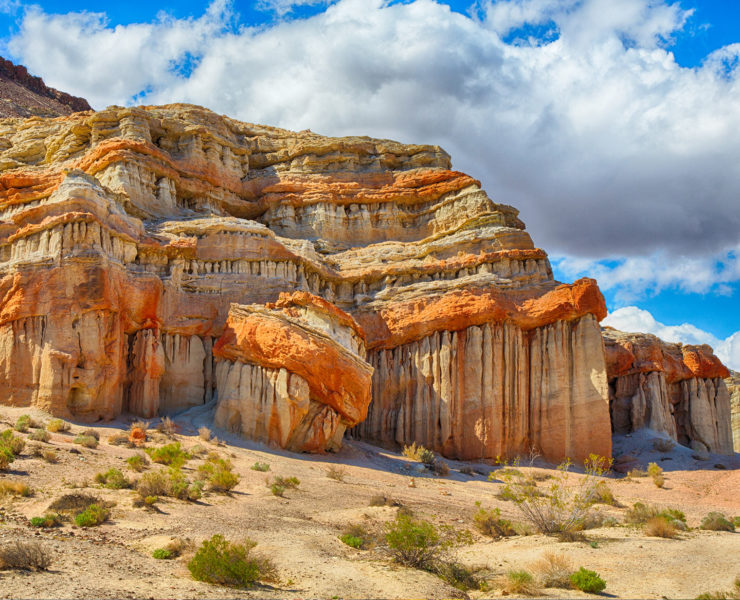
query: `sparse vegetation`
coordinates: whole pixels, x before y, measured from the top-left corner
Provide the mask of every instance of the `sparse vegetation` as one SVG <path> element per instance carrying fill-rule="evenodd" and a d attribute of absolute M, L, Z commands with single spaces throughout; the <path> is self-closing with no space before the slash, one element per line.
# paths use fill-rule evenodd
<path fill-rule="evenodd" d="M 26 433 L 31 426 L 32 422 L 30 415 L 25 414 L 18 417 L 14 426 L 14 429 L 19 432 Z"/>
<path fill-rule="evenodd" d="M 16 569 L 33 571 L 46 570 L 51 564 L 51 554 L 37 542 L 30 542 L 16 541 L 0 546 L 0 569 Z"/>
<path fill-rule="evenodd" d="M 0 468 L 7 468 L 8 465 L 13 462 L 14 458 L 20 455 L 25 447 L 25 439 L 15 435 L 11 429 L 5 429 L 0 435 Z"/>
<path fill-rule="evenodd" d="M 443 547 L 441 536 L 434 525 L 427 521 L 415 519 L 406 515 L 398 515 L 394 521 L 386 525 L 385 539 L 394 561 L 407 566 L 428 570 L 433 568 L 435 561 L 439 560 Z"/>
<path fill-rule="evenodd" d="M 635 525 L 644 525 L 651 519 L 657 517 L 661 517 L 673 524 L 676 529 L 686 530 L 686 518 L 684 513 L 677 509 L 665 508 L 660 508 L 642 503 L 638 502 L 626 512 L 625 519 L 627 523 Z"/>
<path fill-rule="evenodd" d="M 573 587 L 584 592 L 593 594 L 602 592 L 606 587 L 606 583 L 596 572 L 580 567 L 581 568 L 570 576 L 570 580 Z"/>
<path fill-rule="evenodd" d="M 249 468 L 252 470 L 263 472 L 269 471 L 270 467 L 268 463 L 260 462 L 256 462 Z"/>
<path fill-rule="evenodd" d="M 153 558 L 162 560 L 166 560 L 170 559 L 175 558 L 170 551 L 164 548 L 159 548 L 154 550 L 152 554 Z"/>
<path fill-rule="evenodd" d="M 599 481 L 594 488 L 593 502 L 613 506 L 620 506 L 619 502 L 615 498 L 611 489 L 605 481 Z"/>
<path fill-rule="evenodd" d="M 191 456 L 181 448 L 180 442 L 174 442 L 169 444 L 155 448 L 148 448 L 145 450 L 153 462 L 177 468 L 181 467 Z"/>
<path fill-rule="evenodd" d="M 26 497 L 31 496 L 33 492 L 29 485 L 23 482 L 4 479 L 0 481 L 0 497 L 7 496 L 13 496 Z"/>
<path fill-rule="evenodd" d="M 46 425 L 46 430 L 53 433 L 60 432 L 65 432 L 70 430 L 71 426 L 69 423 L 61 419 L 56 418 L 50 420 Z"/>
<path fill-rule="evenodd" d="M 62 522 L 61 515 L 54 513 L 48 513 L 41 517 L 35 517 L 31 518 L 29 522 L 31 526 L 41 528 L 49 528 L 53 527 L 60 526 Z"/>
<path fill-rule="evenodd" d="M 733 584 L 733 588 L 728 591 L 706 592 L 697 596 L 696 600 L 740 600 L 740 577 L 736 577 Z"/>
<path fill-rule="evenodd" d="M 434 465 L 435 455 L 433 451 L 421 445 L 417 446 L 414 441 L 410 446 L 403 446 L 402 455 L 410 459 L 424 464 L 430 466 Z"/>
<path fill-rule="evenodd" d="M 339 538 L 344 543 L 347 545 L 357 549 L 367 549 L 371 544 L 372 540 L 372 536 L 362 525 L 354 524 L 344 528 Z"/>
<path fill-rule="evenodd" d="M 534 569 L 538 574 L 538 581 L 543 587 L 567 589 L 571 587 L 571 582 L 570 578 L 574 571 L 571 561 L 564 555 L 551 552 L 546 552 L 540 560 L 534 565 Z"/>
<path fill-rule="evenodd" d="M 87 428 L 81 432 L 81 435 L 95 438 L 98 442 L 100 439 L 100 435 L 97 431 L 97 430 L 91 428 Z"/>
<path fill-rule="evenodd" d="M 198 432 L 200 439 L 206 442 L 210 441 L 212 436 L 211 430 L 207 427 L 203 426 L 198 429 Z"/>
<path fill-rule="evenodd" d="M 57 452 L 54 450 L 48 449 L 42 451 L 42 457 L 44 461 L 54 464 L 58 462 L 59 460 Z"/>
<path fill-rule="evenodd" d="M 273 581 L 276 577 L 276 571 L 271 561 L 265 557 L 257 556 L 251 552 L 257 544 L 250 540 L 245 540 L 242 544 L 229 542 L 222 535 L 214 535 L 211 539 L 204 542 L 187 565 L 192 577 L 197 580 L 226 586 L 247 588 L 252 586 L 259 581 Z"/>
<path fill-rule="evenodd" d="M 300 484 L 300 480 L 295 477 L 291 477 L 273 476 L 272 482 L 268 476 L 266 479 L 266 484 L 271 490 L 272 494 L 279 497 L 283 497 L 286 490 L 289 489 L 297 489 Z"/>
<path fill-rule="evenodd" d="M 97 496 L 84 493 L 73 493 L 71 494 L 66 494 L 55 500 L 49 507 L 50 510 L 68 512 L 75 514 L 83 511 L 93 504 L 103 505 L 103 501 Z"/>
<path fill-rule="evenodd" d="M 107 437 L 107 443 L 111 445 L 118 446 L 132 447 L 134 445 L 130 442 L 128 434 L 122 432 L 118 432 L 111 435 Z"/>
<path fill-rule="evenodd" d="M 516 535 L 516 532 L 511 522 L 502 518 L 500 509 L 496 508 L 488 510 L 481 507 L 480 501 L 475 503 L 479 510 L 473 516 L 474 525 L 478 531 L 484 535 L 496 538 L 505 537 Z"/>
<path fill-rule="evenodd" d="M 95 482 L 109 489 L 122 489 L 131 487 L 131 483 L 123 474 L 119 469 L 112 468 L 104 473 L 97 473 L 94 478 Z"/>
<path fill-rule="evenodd" d="M 80 527 L 88 527 L 97 526 L 108 520 L 110 515 L 109 509 L 104 506 L 97 504 L 91 504 L 81 512 L 74 517 L 75 524 Z"/>
<path fill-rule="evenodd" d="M 570 480 L 569 469 L 572 463 L 566 462 L 558 466 L 558 475 L 546 486 L 546 492 L 537 489 L 537 483 L 517 469 L 508 469 L 500 473 L 505 482 L 503 493 L 510 497 L 519 509 L 527 522 L 532 524 L 540 533 L 561 535 L 568 534 L 582 530 L 594 503 L 601 477 L 611 467 L 611 460 L 593 454 L 585 462 L 586 475 L 574 483 Z"/>
<path fill-rule="evenodd" d="M 34 429 L 29 435 L 29 439 L 33 441 L 43 442 L 45 443 L 49 441 L 51 437 L 50 433 L 43 429 Z"/>
<path fill-rule="evenodd" d="M 503 592 L 507 595 L 529 596 L 538 595 L 539 591 L 535 583 L 532 575 L 527 570 L 510 570 L 504 577 L 502 583 Z"/>
<path fill-rule="evenodd" d="M 727 531 L 731 532 L 735 530 L 735 525 L 723 514 L 719 512 L 711 512 L 702 519 L 699 529 L 717 531 Z"/>
<path fill-rule="evenodd" d="M 168 437 L 172 437 L 179 431 L 179 427 L 167 416 L 163 416 L 157 425 L 156 429 Z"/>
<path fill-rule="evenodd" d="M 136 483 L 136 490 L 141 498 L 154 497 L 162 496 L 194 501 L 200 499 L 202 493 L 203 481 L 197 480 L 191 483 L 179 469 L 171 468 L 167 470 L 162 469 L 145 473 Z"/>
<path fill-rule="evenodd" d="M 643 478 L 648 476 L 648 475 L 647 471 L 639 469 L 640 468 L 635 468 L 630 470 L 627 474 L 627 478 Z"/>
<path fill-rule="evenodd" d="M 341 466 L 334 465 L 330 465 L 326 471 L 326 476 L 329 478 L 339 482 L 343 481 L 347 473 L 345 468 Z"/>
<path fill-rule="evenodd" d="M 652 478 L 653 482 L 658 488 L 663 488 L 665 481 L 663 473 L 663 469 L 655 463 L 649 463 L 647 473 Z"/>
<path fill-rule="evenodd" d="M 672 539 L 678 537 L 678 530 L 674 522 L 662 515 L 649 518 L 643 528 L 644 533 L 649 536 L 667 538 Z"/>
<path fill-rule="evenodd" d="M 216 457 L 210 457 L 205 463 L 199 467 L 198 472 L 208 483 L 211 489 L 218 492 L 229 492 L 238 484 L 240 479 L 238 474 L 234 473 L 232 463 L 227 459 Z"/>
<path fill-rule="evenodd" d="M 81 445 L 87 448 L 91 448 L 92 449 L 97 448 L 98 444 L 98 440 L 96 437 L 87 435 L 79 435 L 74 438 L 74 443 Z"/>
<path fill-rule="evenodd" d="M 149 465 L 149 461 L 145 455 L 140 453 L 135 454 L 126 459 L 126 461 L 128 468 L 136 472 L 141 472 L 145 470 Z"/>

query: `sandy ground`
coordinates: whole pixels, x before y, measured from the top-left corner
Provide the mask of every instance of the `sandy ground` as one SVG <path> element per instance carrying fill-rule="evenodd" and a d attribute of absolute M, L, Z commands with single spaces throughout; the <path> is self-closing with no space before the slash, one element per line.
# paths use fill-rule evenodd
<path fill-rule="evenodd" d="M 224 444 L 216 445 L 199 440 L 196 429 L 209 419 L 207 406 L 176 417 L 181 432 L 175 437 L 187 448 L 200 444 L 231 459 L 242 480 L 230 496 L 208 493 L 197 503 L 163 499 L 158 512 L 134 507 L 132 490 L 107 490 L 93 484 L 94 474 L 115 466 L 126 472 L 124 460 L 138 450 L 106 444 L 106 437 L 129 426 L 125 420 L 94 427 L 102 436 L 98 449 L 85 449 L 72 443 L 75 434 L 88 426 L 74 423 L 70 433 L 54 435 L 46 447 L 57 449 L 60 461 L 55 465 L 23 453 L 0 478 L 27 482 L 36 492 L 29 498 L 0 497 L 0 545 L 13 540 L 37 540 L 52 552 L 54 562 L 48 572 L 0 571 L 0 598 L 59 598 L 306 598 L 446 598 L 466 596 L 434 575 L 393 564 L 381 549 L 355 550 L 337 539 L 343 527 L 356 522 L 381 532 L 384 523 L 393 519 L 398 509 L 392 506 L 370 507 L 370 498 L 383 494 L 437 524 L 473 532 L 473 544 L 456 549 L 456 558 L 468 566 L 486 566 L 494 579 L 489 592 L 468 591 L 469 598 L 501 596 L 495 577 L 513 569 L 529 569 L 547 550 L 569 557 L 573 564 L 597 571 L 608 583 L 602 596 L 630 598 L 692 598 L 703 592 L 728 590 L 740 570 L 740 533 L 691 530 L 673 540 L 646 536 L 641 530 L 622 525 L 586 531 L 588 541 L 566 543 L 541 535 L 518 536 L 496 541 L 478 534 L 472 526 L 476 500 L 488 507 L 499 507 L 506 518 L 522 520 L 514 504 L 495 498 L 502 486 L 487 479 L 493 465 L 448 461 L 452 471 L 445 478 L 418 471 L 419 465 L 393 452 L 359 442 L 347 442 L 339 453 L 325 456 L 299 455 L 268 448 L 214 430 Z M 607 482 L 622 506 L 599 509 L 622 521 L 627 507 L 639 501 L 683 510 L 691 527 L 697 527 L 706 513 L 716 510 L 731 516 L 740 515 L 740 458 L 710 456 L 708 460 L 697 460 L 683 447 L 664 454 L 653 451 L 649 436 L 615 439 L 616 453 L 630 455 L 640 465 L 656 460 L 665 470 L 666 486 L 659 490 L 650 479 L 609 478 Z M 234 541 L 248 537 L 258 542 L 257 550 L 274 559 L 280 582 L 243 591 L 192 581 L 183 560 L 155 560 L 150 553 L 173 537 L 187 538 L 198 544 L 217 532 Z M 74 487 L 115 502 L 111 521 L 99 527 L 83 529 L 69 525 L 41 531 L 27 526 L 28 518 L 43 514 L 51 502 Z M 279 499 L 264 484 L 267 475 L 297 476 L 302 484 Z M 1 408 L 0 429 L 5 428 L 28 409 Z M 575 590 L 544 589 L 543 597 L 589 597 Z M 346 472 L 343 482 L 328 478 L 326 468 L 341 464 Z M 270 463 L 269 474 L 249 469 L 257 461 Z M 201 460 L 191 460 L 183 470 L 192 476 Z M 482 473 L 470 476 L 458 470 L 467 465 Z M 159 433 L 148 446 L 167 442 Z M 538 462 L 539 472 L 555 468 Z M 49 417 L 31 412 L 42 422 Z M 413 475 L 415 487 L 408 487 Z"/>

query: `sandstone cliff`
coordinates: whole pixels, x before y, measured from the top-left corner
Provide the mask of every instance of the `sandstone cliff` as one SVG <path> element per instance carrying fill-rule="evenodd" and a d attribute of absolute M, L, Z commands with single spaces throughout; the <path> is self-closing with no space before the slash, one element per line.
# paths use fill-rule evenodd
<path fill-rule="evenodd" d="M 35 116 L 50 117 L 68 115 L 74 112 L 92 110 L 87 101 L 82 98 L 72 96 L 68 94 L 46 86 L 41 78 L 30 75 L 24 66 L 14 64 L 0 56 L 0 117 L 26 117 Z"/>
<path fill-rule="evenodd" d="M 217 398 L 216 422 L 244 435 L 296 449 L 320 450 L 337 446 L 345 427 L 362 439 L 426 444 L 450 457 L 473 458 L 515 454 L 536 446 L 549 459 L 611 453 L 606 366 L 598 321 L 606 315 L 604 300 L 592 279 L 565 286 L 555 281 L 545 252 L 535 248 L 514 208 L 493 202 L 473 178 L 450 169 L 450 157 L 440 148 L 364 138 L 334 138 L 238 122 L 191 105 L 118 108 L 55 119 L 0 119 L 0 398 L 13 405 L 35 405 L 60 415 L 89 419 L 110 418 L 126 410 L 145 416 L 173 412 Z"/>
<path fill-rule="evenodd" d="M 603 331 L 607 362 L 611 419 L 614 432 L 627 433 L 645 427 L 667 434 L 680 443 L 704 452 L 708 451 L 731 455 L 733 448 L 729 391 L 723 378 L 729 375 L 728 370 L 713 353 L 711 347 L 667 343 L 650 334 L 625 333 L 606 327 Z"/>
<path fill-rule="evenodd" d="M 734 451 L 740 454 L 740 373 L 731 370 L 729 377 L 724 380 L 727 386 L 730 394 L 731 410 L 731 423 L 733 439 Z"/>

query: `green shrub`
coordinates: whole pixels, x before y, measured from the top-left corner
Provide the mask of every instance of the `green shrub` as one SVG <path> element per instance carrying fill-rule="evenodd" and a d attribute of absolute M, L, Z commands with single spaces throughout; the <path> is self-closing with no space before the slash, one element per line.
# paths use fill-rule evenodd
<path fill-rule="evenodd" d="M 87 428 L 81 432 L 81 435 L 95 438 L 98 442 L 100 439 L 100 435 L 98 431 L 97 433 L 97 430 L 91 428 Z"/>
<path fill-rule="evenodd" d="M 443 543 L 437 529 L 431 522 L 415 519 L 406 515 L 398 515 L 394 521 L 386 525 L 385 540 L 389 548 L 394 561 L 404 565 L 419 568 L 430 568 L 434 561 L 438 559 L 443 547 Z"/>
<path fill-rule="evenodd" d="M 248 539 L 242 544 L 229 542 L 222 535 L 214 535 L 211 539 L 204 542 L 187 565 L 192 577 L 197 580 L 222 585 L 234 587 L 250 587 L 259 581 L 271 581 L 275 579 L 275 569 L 270 560 L 266 558 L 252 555 L 252 551 L 256 543 Z"/>
<path fill-rule="evenodd" d="M 655 517 L 662 517 L 671 522 L 679 529 L 686 529 L 686 518 L 684 513 L 678 509 L 664 508 L 659 508 L 652 505 L 647 505 L 638 501 L 626 513 L 626 523 L 637 525 L 644 524 L 649 520 Z"/>
<path fill-rule="evenodd" d="M 146 451 L 153 462 L 162 464 L 178 468 L 184 465 L 186 461 L 190 459 L 188 453 L 183 450 L 179 442 L 175 442 L 156 448 L 147 448 Z"/>
<path fill-rule="evenodd" d="M 711 512 L 703 518 L 700 525 L 700 529 L 718 531 L 729 531 L 731 532 L 735 530 L 735 525 L 726 518 L 724 514 L 717 512 Z"/>
<path fill-rule="evenodd" d="M 429 466 L 433 465 L 435 461 L 435 455 L 433 451 L 420 445 L 418 447 L 414 441 L 410 446 L 404 446 L 402 453 L 404 456 L 411 459 L 425 464 Z"/>
<path fill-rule="evenodd" d="M 279 497 L 283 497 L 286 490 L 289 489 L 296 489 L 300 484 L 300 480 L 295 477 L 290 477 L 274 476 L 271 482 L 269 478 L 266 478 L 266 484 L 271 490 L 272 494 Z"/>
<path fill-rule="evenodd" d="M 269 471 L 270 467 L 268 463 L 260 462 L 256 462 L 249 468 L 252 470 L 263 472 Z"/>
<path fill-rule="evenodd" d="M 280 497 L 284 497 L 285 489 L 286 489 L 284 486 L 274 483 L 269 486 L 272 494 L 275 496 Z"/>
<path fill-rule="evenodd" d="M 372 536 L 365 529 L 362 525 L 354 524 L 344 528 L 339 538 L 345 544 L 357 549 L 363 549 L 369 547 L 372 541 Z"/>
<path fill-rule="evenodd" d="M 153 558 L 162 560 L 166 560 L 174 558 L 172 552 L 164 548 L 159 548 L 154 550 L 152 554 Z"/>
<path fill-rule="evenodd" d="M 185 500 L 196 500 L 200 499 L 202 492 L 203 482 L 199 481 L 190 482 L 184 474 L 178 469 L 172 468 L 166 471 L 162 469 L 158 471 L 153 471 L 143 474 L 140 479 L 136 482 L 135 487 L 137 492 L 141 498 L 164 496 Z"/>
<path fill-rule="evenodd" d="M 86 509 L 75 516 L 74 520 L 76 525 L 80 527 L 90 527 L 99 525 L 108 520 L 111 512 L 106 508 L 97 504 L 91 504 Z"/>
<path fill-rule="evenodd" d="M 42 517 L 34 517 L 30 519 L 30 525 L 34 527 L 45 528 L 55 527 L 61 525 L 61 518 L 59 514 L 53 513 L 48 513 Z"/>
<path fill-rule="evenodd" d="M 363 539 L 359 537 L 348 534 L 343 534 L 339 536 L 340 540 L 347 545 L 356 549 L 360 549 L 363 544 Z"/>
<path fill-rule="evenodd" d="M 42 451 L 42 456 L 43 460 L 49 463 L 56 463 L 60 460 L 55 450 L 49 450 Z"/>
<path fill-rule="evenodd" d="M 7 449 L 14 457 L 20 455 L 25 447 L 25 440 L 18 436 L 14 435 L 12 429 L 5 429 L 0 435 L 0 449 Z"/>
<path fill-rule="evenodd" d="M 49 432 L 43 429 L 34 429 L 29 436 L 29 439 L 33 441 L 48 442 L 51 437 Z"/>
<path fill-rule="evenodd" d="M 570 576 L 571 584 L 577 589 L 587 593 L 599 593 L 605 589 L 606 583 L 596 572 L 588 570 L 582 567 Z"/>
<path fill-rule="evenodd" d="M 11 450 L 5 447 L 0 447 L 0 470 L 6 470 L 10 464 L 14 461 L 15 457 Z"/>
<path fill-rule="evenodd" d="M 593 502 L 596 503 L 614 506 L 619 506 L 619 502 L 617 501 L 608 485 L 605 481 L 599 481 L 594 488 L 594 493 Z"/>
<path fill-rule="evenodd" d="M 479 509 L 473 516 L 474 524 L 476 528 L 482 534 L 496 538 L 505 537 L 516 535 L 516 533 L 511 522 L 501 518 L 501 511 L 497 508 L 487 510 L 481 507 L 480 502 L 475 502 Z"/>
<path fill-rule="evenodd" d="M 144 454 L 138 453 L 126 459 L 127 467 L 132 470 L 137 472 L 141 472 L 146 469 L 149 464 L 149 460 L 147 458 Z"/>
<path fill-rule="evenodd" d="M 227 459 L 210 457 L 204 464 L 199 467 L 198 472 L 209 484 L 211 489 L 218 492 L 228 492 L 238 484 L 240 479 L 239 476 L 232 471 L 233 467 L 231 462 Z"/>
<path fill-rule="evenodd" d="M 112 468 L 104 473 L 97 473 L 94 478 L 95 482 L 109 489 L 122 489 L 131 487 L 131 482 L 125 477 L 121 471 L 115 468 Z"/>
<path fill-rule="evenodd" d="M 98 439 L 93 436 L 85 435 L 78 435 L 73 440 L 75 444 L 79 444 L 87 448 L 96 448 L 98 445 Z"/>
<path fill-rule="evenodd" d="M 696 597 L 696 600 L 736 600 L 740 599 L 740 577 L 736 577 L 733 584 L 733 589 L 729 591 L 707 592 L 703 593 Z"/>
<path fill-rule="evenodd" d="M 527 595 L 537 595 L 539 590 L 536 587 L 533 576 L 525 570 L 511 570 L 506 575 L 504 581 L 503 590 L 506 595 L 514 595 L 518 596 Z"/>
<path fill-rule="evenodd" d="M 53 433 L 69 431 L 71 427 L 69 423 L 60 419 L 51 419 L 46 425 L 46 430 Z"/>
<path fill-rule="evenodd" d="M 14 429 L 19 432 L 27 432 L 32 423 L 30 415 L 24 415 L 19 416 L 15 424 Z"/>

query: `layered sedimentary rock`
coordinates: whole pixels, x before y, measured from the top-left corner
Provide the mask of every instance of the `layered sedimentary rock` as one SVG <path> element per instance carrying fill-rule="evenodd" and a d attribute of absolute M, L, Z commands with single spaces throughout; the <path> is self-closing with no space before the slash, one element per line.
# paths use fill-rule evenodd
<path fill-rule="evenodd" d="M 330 138 L 238 122 L 191 105 L 173 105 L 78 113 L 63 119 L 0 120 L 0 391 L 4 403 L 39 406 L 60 415 L 91 419 L 112 417 L 125 409 L 146 416 L 169 413 L 217 399 L 216 421 L 246 435 L 296 449 L 317 450 L 335 447 L 345 426 L 362 439 L 426 444 L 451 457 L 512 455 L 535 446 L 550 459 L 611 453 L 606 367 L 598 322 L 605 314 L 604 300 L 592 279 L 564 285 L 554 281 L 546 253 L 535 247 L 513 208 L 493 202 L 470 176 L 451 170 L 449 156 L 439 148 L 363 138 Z M 304 354 L 288 354 L 286 346 L 267 343 L 262 331 L 303 344 Z M 330 348 L 337 363 L 324 363 Z"/>
<path fill-rule="evenodd" d="M 90 106 L 84 98 L 75 97 L 47 86 L 41 78 L 30 75 L 25 67 L 21 65 L 16 65 L 0 56 L 0 117 L 25 117 L 36 116 L 49 117 L 67 115 L 73 112 L 91 110 Z"/>
<path fill-rule="evenodd" d="M 626 433 L 646 427 L 666 434 L 680 443 L 698 450 L 729 454 L 733 452 L 730 400 L 730 394 L 723 378 L 729 375 L 728 370 L 713 353 L 711 347 L 667 343 L 651 334 L 625 333 L 606 327 L 603 331 L 607 362 L 611 418 L 614 432 Z"/>
<path fill-rule="evenodd" d="M 731 413 L 731 423 L 733 439 L 734 451 L 740 453 L 740 373 L 731 370 L 729 375 L 725 380 L 730 395 Z"/>

